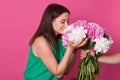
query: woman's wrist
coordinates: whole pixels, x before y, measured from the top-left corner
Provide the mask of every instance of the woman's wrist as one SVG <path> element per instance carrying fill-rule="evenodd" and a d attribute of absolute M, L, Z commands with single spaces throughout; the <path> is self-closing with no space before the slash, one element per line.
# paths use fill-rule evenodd
<path fill-rule="evenodd" d="M 69 46 L 68 45 L 67 50 L 70 51 L 72 53 L 73 53 L 75 49 Z"/>

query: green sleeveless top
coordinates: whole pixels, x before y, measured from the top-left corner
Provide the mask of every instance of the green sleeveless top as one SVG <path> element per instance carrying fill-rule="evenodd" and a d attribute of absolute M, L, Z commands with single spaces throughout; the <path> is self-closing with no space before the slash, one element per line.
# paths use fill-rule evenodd
<path fill-rule="evenodd" d="M 24 72 L 24 80 L 63 80 L 61 79 L 56 77 L 49 71 L 40 58 L 41 57 L 37 57 L 33 54 L 32 47 L 33 46 L 30 46 L 30 50 L 27 64 L 26 69 Z M 54 49 L 52 45 L 50 44 L 51 47 L 55 57 L 56 57 L 57 62 L 59 63 L 63 57 L 66 49 L 64 48 L 60 39 L 58 39 L 57 42 L 57 47 L 58 45 L 57 49 Z"/>

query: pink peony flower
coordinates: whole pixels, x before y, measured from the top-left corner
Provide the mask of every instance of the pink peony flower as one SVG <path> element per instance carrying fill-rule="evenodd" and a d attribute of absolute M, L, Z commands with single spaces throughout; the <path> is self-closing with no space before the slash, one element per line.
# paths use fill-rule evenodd
<path fill-rule="evenodd" d="M 92 42 L 93 40 L 98 38 L 98 39 L 102 37 L 103 37 L 104 33 L 104 29 L 97 24 L 95 23 L 88 23 L 89 26 L 87 26 L 88 34 L 88 36 L 91 40 Z"/>
<path fill-rule="evenodd" d="M 75 27 L 80 26 L 84 27 L 86 30 L 87 25 L 87 21 L 85 20 L 77 20 L 77 21 L 71 24 L 71 25 Z"/>

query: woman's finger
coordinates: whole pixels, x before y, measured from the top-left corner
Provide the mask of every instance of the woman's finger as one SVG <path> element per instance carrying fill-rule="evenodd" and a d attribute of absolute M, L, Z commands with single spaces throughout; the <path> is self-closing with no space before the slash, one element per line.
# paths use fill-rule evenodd
<path fill-rule="evenodd" d="M 95 54 L 95 53 L 92 49 L 90 52 L 90 55 L 94 56 Z"/>
<path fill-rule="evenodd" d="M 86 39 L 82 37 L 76 44 L 75 42 L 75 46 L 77 46 L 81 44 L 82 43 L 84 43 L 82 42 Z"/>
<path fill-rule="evenodd" d="M 86 39 L 81 43 L 80 42 L 79 47 L 84 46 L 87 44 L 88 40 L 88 38 L 84 38 Z"/>
<path fill-rule="evenodd" d="M 85 58 L 87 54 L 86 53 L 82 53 L 81 51 L 80 57 L 81 59 Z"/>

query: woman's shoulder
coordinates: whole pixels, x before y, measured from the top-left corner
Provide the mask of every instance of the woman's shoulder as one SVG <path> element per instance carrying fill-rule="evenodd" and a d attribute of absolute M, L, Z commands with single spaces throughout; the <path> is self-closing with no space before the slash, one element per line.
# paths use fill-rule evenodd
<path fill-rule="evenodd" d="M 33 41 L 32 47 L 34 54 L 38 56 L 38 51 L 44 48 L 47 48 L 47 50 L 50 46 L 46 38 L 42 36 L 38 37 L 37 37 L 34 42 Z"/>
<path fill-rule="evenodd" d="M 44 36 L 40 36 L 36 38 L 35 41 L 46 41 L 46 38 Z"/>
<path fill-rule="evenodd" d="M 36 38 L 33 44 L 41 45 L 44 44 L 48 44 L 48 43 L 47 39 L 43 36 L 40 36 Z"/>

